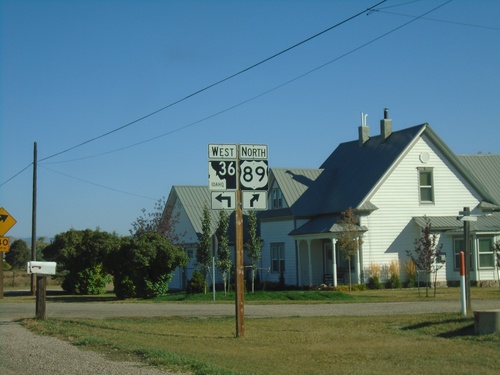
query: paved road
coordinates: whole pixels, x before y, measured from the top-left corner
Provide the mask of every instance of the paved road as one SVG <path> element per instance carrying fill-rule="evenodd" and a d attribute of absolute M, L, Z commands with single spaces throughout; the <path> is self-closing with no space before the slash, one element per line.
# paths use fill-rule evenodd
<path fill-rule="evenodd" d="M 247 304 L 244 311 L 245 317 L 254 318 L 258 317 L 317 316 L 359 316 L 430 313 L 447 312 L 460 312 L 461 306 L 459 301 L 431 301 L 427 300 L 420 302 L 372 303 L 324 304 L 287 304 L 259 305 Z M 235 304 L 151 303 L 94 302 L 72 302 L 68 303 L 54 302 L 46 302 L 46 317 L 82 317 L 95 318 L 140 316 L 144 317 L 161 316 L 193 316 L 198 317 L 221 316 L 231 316 L 235 314 Z M 4 303 L 0 302 L 0 321 L 10 321 L 23 318 L 33 318 L 35 314 L 35 303 Z M 483 310 L 500 309 L 500 299 L 496 300 L 472 301 L 473 310 Z"/>

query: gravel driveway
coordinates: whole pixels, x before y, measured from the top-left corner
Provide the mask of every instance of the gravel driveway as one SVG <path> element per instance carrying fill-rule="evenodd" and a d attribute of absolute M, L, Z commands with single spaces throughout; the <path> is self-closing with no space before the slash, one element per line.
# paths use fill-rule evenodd
<path fill-rule="evenodd" d="M 80 349 L 66 342 L 55 338 L 35 335 L 14 321 L 18 319 L 35 317 L 35 303 L 5 303 L 0 300 L 0 374 L 5 375 L 23 374 L 28 375 L 55 374 L 73 375 L 107 374 L 111 375 L 136 374 L 174 374 L 147 367 L 137 363 L 117 362 L 108 360 L 97 353 Z M 338 304 L 245 305 L 245 318 L 300 316 L 339 316 L 344 315 L 357 316 L 432 313 L 441 312 L 460 312 L 460 303 L 456 301 L 427 301 L 421 302 Z M 156 303 L 104 303 L 98 302 L 76 303 L 67 303 L 47 302 L 46 317 L 78 317 L 101 318 L 122 316 L 126 317 L 139 316 L 143 317 L 160 316 L 194 316 L 199 317 L 222 316 L 230 316 L 235 314 L 235 306 L 231 304 L 178 304 Z M 500 300 L 472 301 L 474 310 L 485 310 L 500 309 Z"/>

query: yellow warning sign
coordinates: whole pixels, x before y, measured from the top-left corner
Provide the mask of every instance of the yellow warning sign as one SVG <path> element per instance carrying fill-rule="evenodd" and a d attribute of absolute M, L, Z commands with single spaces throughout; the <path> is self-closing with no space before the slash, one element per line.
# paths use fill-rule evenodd
<path fill-rule="evenodd" d="M 16 223 L 17 222 L 2 206 L 0 209 L 0 236 L 4 236 Z"/>

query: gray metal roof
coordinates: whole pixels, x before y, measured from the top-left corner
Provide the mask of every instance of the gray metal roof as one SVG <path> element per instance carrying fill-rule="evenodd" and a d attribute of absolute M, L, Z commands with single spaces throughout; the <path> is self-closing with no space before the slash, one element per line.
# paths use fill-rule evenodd
<path fill-rule="evenodd" d="M 421 125 L 394 132 L 384 141 L 381 136 L 370 137 L 360 148 L 358 140 L 340 144 L 320 167 L 329 171 L 333 179 L 327 194 L 323 197 L 321 213 L 344 211 L 350 207 L 357 208 L 367 196 L 371 190 L 389 169 L 397 159 L 407 148 L 414 138 L 422 132 L 426 124 Z"/>
<path fill-rule="evenodd" d="M 458 160 L 464 165 L 467 170 L 467 172 L 475 177 L 483 187 L 483 188 L 488 194 L 493 204 L 500 207 L 500 155 L 488 154 L 479 154 L 475 155 L 457 155 Z"/>
<path fill-rule="evenodd" d="M 333 234 L 338 233 L 343 231 L 343 228 L 336 222 L 341 219 L 341 215 L 325 215 L 323 216 L 319 216 L 312 219 L 300 227 L 295 229 L 291 232 L 289 234 L 293 236 L 299 236 L 315 234 Z M 368 230 L 365 226 L 361 227 L 357 226 L 357 229 L 361 232 Z"/>
<path fill-rule="evenodd" d="M 217 227 L 219 220 L 219 214 L 220 210 L 211 210 L 211 193 L 207 185 L 203 186 L 173 186 L 169 198 L 170 200 L 173 193 L 175 194 L 183 206 L 195 232 L 201 237 L 202 231 L 202 227 L 203 209 L 206 204 L 209 209 L 211 220 L 211 230 L 213 234 Z M 235 210 L 227 210 L 229 217 L 229 226 L 228 230 L 230 242 L 233 242 L 235 237 Z M 246 239 L 248 235 L 247 215 L 243 214 L 244 235 Z"/>
<path fill-rule="evenodd" d="M 311 215 L 317 214 L 322 198 L 326 193 L 328 187 L 331 181 L 331 174 L 321 169 L 298 169 L 272 168 L 271 171 L 273 177 L 277 182 L 290 209 L 291 214 L 296 216 Z"/>
<path fill-rule="evenodd" d="M 423 124 L 391 133 L 385 141 L 380 135 L 371 137 L 360 147 L 358 140 L 340 144 L 318 169 L 273 169 L 276 178 L 291 209 L 291 213 L 295 215 L 316 215 L 342 212 L 350 207 L 360 210 L 373 210 L 378 208 L 366 200 L 372 190 L 416 138 L 424 134 L 437 146 L 449 161 L 480 194 L 486 201 L 500 205 L 500 155 L 477 155 L 457 157 L 451 150 L 431 128 L 428 124 Z"/>
<path fill-rule="evenodd" d="M 211 202 L 210 199 L 210 192 L 207 186 L 173 186 L 172 190 L 173 190 L 181 202 L 192 225 L 195 232 L 199 234 L 202 233 L 202 224 L 203 210 L 204 206 L 210 207 Z M 217 220 L 217 212 L 211 210 L 212 227 Z"/>

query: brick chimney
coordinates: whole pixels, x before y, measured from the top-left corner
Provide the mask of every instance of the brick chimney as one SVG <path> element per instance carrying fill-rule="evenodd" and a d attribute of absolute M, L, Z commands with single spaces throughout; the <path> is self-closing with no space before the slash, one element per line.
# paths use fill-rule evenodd
<path fill-rule="evenodd" d="M 366 119 L 368 115 L 366 114 L 361 113 L 361 126 L 358 127 L 359 139 L 359 147 L 362 147 L 365 142 L 368 141 L 369 137 L 369 128 L 366 124 Z"/>
<path fill-rule="evenodd" d="M 388 108 L 384 108 L 384 119 L 380 121 L 380 132 L 382 139 L 382 141 L 384 141 L 391 135 L 392 131 L 392 120 L 388 118 L 389 114 L 387 113 L 389 112 Z"/>

